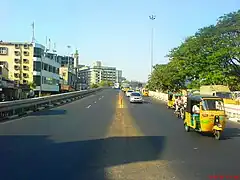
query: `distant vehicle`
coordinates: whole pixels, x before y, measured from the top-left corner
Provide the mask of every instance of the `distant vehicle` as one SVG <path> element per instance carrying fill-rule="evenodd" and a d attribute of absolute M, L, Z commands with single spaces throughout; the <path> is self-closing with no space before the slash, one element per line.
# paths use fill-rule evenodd
<path fill-rule="evenodd" d="M 114 83 L 114 87 L 115 89 L 119 89 L 120 88 L 120 84 L 118 83 Z"/>
<path fill-rule="evenodd" d="M 126 92 L 126 96 L 129 97 L 130 97 L 131 93 L 133 93 L 133 90 L 129 90 Z"/>
<path fill-rule="evenodd" d="M 136 102 L 143 103 L 143 99 L 141 94 L 138 92 L 132 92 L 130 95 L 130 99 L 129 97 L 130 103 L 132 103 Z"/>

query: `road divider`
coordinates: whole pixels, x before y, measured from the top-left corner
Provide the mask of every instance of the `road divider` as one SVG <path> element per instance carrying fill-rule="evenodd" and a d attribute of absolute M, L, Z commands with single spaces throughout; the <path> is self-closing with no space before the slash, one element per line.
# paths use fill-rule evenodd
<path fill-rule="evenodd" d="M 86 90 L 60 94 L 43 97 L 34 98 L 19 100 L 13 101 L 9 101 L 0 103 L 0 120 L 4 120 L 16 118 L 20 116 L 26 115 L 36 111 L 44 110 L 44 109 L 62 105 L 82 98 L 90 95 L 102 90 L 104 88 L 95 88 L 97 89 Z"/>
<path fill-rule="evenodd" d="M 225 111 L 228 118 L 228 120 L 240 123 L 240 105 L 226 104 L 224 104 L 225 108 Z M 159 92 L 150 91 L 149 94 L 149 96 L 167 103 L 168 101 L 168 94 Z"/>

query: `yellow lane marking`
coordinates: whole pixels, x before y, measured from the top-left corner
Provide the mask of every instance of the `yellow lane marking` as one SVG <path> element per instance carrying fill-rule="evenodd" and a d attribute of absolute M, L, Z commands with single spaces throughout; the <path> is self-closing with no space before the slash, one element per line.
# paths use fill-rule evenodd
<path fill-rule="evenodd" d="M 123 94 L 119 93 L 117 97 L 116 112 L 113 120 L 106 135 L 106 140 L 103 147 L 104 151 L 103 158 L 105 170 L 106 179 L 111 180 L 128 180 L 132 179 L 143 180 L 159 180 L 163 179 L 167 180 L 173 179 L 177 180 L 176 176 L 172 172 L 171 168 L 169 166 L 169 161 L 159 160 L 159 158 L 162 152 L 158 152 L 159 150 L 151 144 L 151 137 L 146 137 L 137 125 L 130 113 L 126 102 Z M 164 138 L 161 143 L 159 139 L 159 141 L 164 147 Z"/>

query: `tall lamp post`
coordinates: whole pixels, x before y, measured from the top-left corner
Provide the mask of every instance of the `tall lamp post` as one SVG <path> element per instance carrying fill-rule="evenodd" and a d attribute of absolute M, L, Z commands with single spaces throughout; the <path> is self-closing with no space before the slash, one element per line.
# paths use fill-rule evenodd
<path fill-rule="evenodd" d="M 151 73 L 152 75 L 153 65 L 153 55 L 154 55 L 153 53 L 154 49 L 153 51 L 153 46 L 154 42 L 153 44 L 154 34 L 154 28 L 152 25 L 151 39 Z M 155 15 L 151 15 L 150 17 L 149 15 L 149 19 L 153 21 L 157 18 L 156 17 Z"/>
<path fill-rule="evenodd" d="M 70 54 L 70 50 L 71 46 L 69 45 L 67 46 L 68 50 L 68 68 L 70 68 L 70 56 L 69 58 Z"/>

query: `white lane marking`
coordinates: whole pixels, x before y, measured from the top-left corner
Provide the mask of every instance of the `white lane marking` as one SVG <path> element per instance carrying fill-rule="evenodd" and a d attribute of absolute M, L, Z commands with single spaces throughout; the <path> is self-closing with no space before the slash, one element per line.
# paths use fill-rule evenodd
<path fill-rule="evenodd" d="M 98 103 L 96 101 L 93 103 Z"/>
<path fill-rule="evenodd" d="M 90 108 L 92 106 L 90 105 L 85 108 Z"/>
<path fill-rule="evenodd" d="M 103 95 L 102 98 L 104 97 Z"/>
<path fill-rule="evenodd" d="M 98 99 L 101 100 L 101 97 Z"/>

